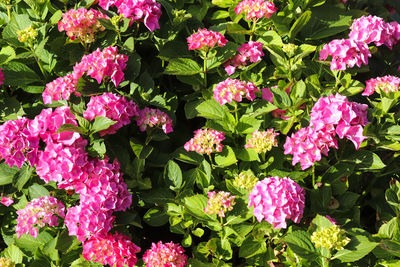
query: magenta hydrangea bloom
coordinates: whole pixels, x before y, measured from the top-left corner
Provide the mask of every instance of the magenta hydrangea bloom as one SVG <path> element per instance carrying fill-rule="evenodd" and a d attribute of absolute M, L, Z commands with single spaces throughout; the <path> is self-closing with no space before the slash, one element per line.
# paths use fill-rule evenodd
<path fill-rule="evenodd" d="M 42 94 L 44 104 L 50 104 L 54 101 L 58 101 L 62 99 L 67 100 L 69 100 L 72 93 L 76 95 L 76 96 L 80 96 L 81 94 L 80 93 L 76 91 L 77 87 L 77 80 L 74 79 L 73 74 L 70 74 L 65 76 L 57 78 L 57 79 L 47 84 L 45 89 Z"/>
<path fill-rule="evenodd" d="M 199 27 L 198 31 L 187 38 L 188 48 L 189 50 L 193 50 L 202 49 L 207 51 L 211 48 L 212 48 L 216 45 L 220 46 L 221 47 L 225 46 L 228 41 L 227 41 L 223 35 L 218 32 L 212 31 L 213 30 L 201 29 Z"/>
<path fill-rule="evenodd" d="M 353 68 L 356 64 L 359 68 L 363 64 L 368 65 L 368 57 L 371 57 L 371 54 L 369 50 L 368 45 L 364 42 L 357 42 L 353 40 L 349 39 L 341 39 L 339 40 L 334 40 L 329 43 L 324 45 L 322 50 L 320 51 L 320 55 L 319 60 L 326 60 L 329 55 L 332 56 L 331 67 L 330 65 L 331 70 L 344 70 L 348 67 Z"/>
<path fill-rule="evenodd" d="M 39 143 L 39 136 L 34 132 L 30 131 L 29 126 L 30 120 L 26 118 L 19 118 L 21 119 L 6 121 L 4 124 L 0 125 L 0 158 L 4 159 L 7 164 L 11 167 L 16 165 L 19 169 L 27 159 L 28 163 L 32 166 L 37 162 Z"/>
<path fill-rule="evenodd" d="M 264 56 L 264 54 L 262 50 L 262 43 L 258 42 L 250 41 L 249 42 L 244 44 L 240 47 L 238 49 L 239 54 L 236 55 L 223 64 L 225 71 L 229 74 L 227 75 L 232 75 L 235 71 L 237 67 L 246 66 L 248 61 L 249 62 L 254 63 L 260 61 L 262 56 Z"/>
<path fill-rule="evenodd" d="M 372 79 L 367 80 L 366 82 L 366 86 L 365 90 L 362 94 L 362 95 L 367 96 L 372 95 L 375 91 L 379 93 L 383 91 L 387 93 L 399 91 L 400 82 L 400 78 L 399 78 L 395 76 L 387 75 L 388 76 L 379 77 Z"/>
<path fill-rule="evenodd" d="M 73 41 L 77 38 L 86 43 L 90 43 L 94 42 L 95 38 L 95 34 L 99 31 L 103 31 L 106 29 L 102 25 L 98 19 L 101 18 L 105 19 L 109 19 L 106 15 L 97 10 L 93 9 L 88 10 L 84 8 L 80 8 L 76 10 L 72 9 L 64 13 L 61 21 L 58 22 L 58 31 L 66 31 L 66 33 Z"/>
<path fill-rule="evenodd" d="M 294 223 L 299 223 L 302 217 L 305 204 L 305 190 L 292 180 L 286 177 L 282 178 L 278 177 L 268 177 L 261 181 L 258 181 L 249 195 L 249 207 L 254 207 L 253 214 L 260 223 L 263 219 L 273 225 L 274 229 L 286 228 L 287 226 L 286 219 L 291 219 Z"/>
<path fill-rule="evenodd" d="M 18 217 L 17 219 L 16 232 L 19 239 L 23 234 L 28 233 L 36 238 L 38 234 L 38 229 L 44 227 L 46 224 L 50 226 L 54 226 L 58 224 L 58 217 L 65 218 L 65 207 L 63 203 L 55 198 L 46 196 L 34 199 L 30 202 L 22 209 L 17 211 Z"/>
<path fill-rule="evenodd" d="M 4 83 L 5 77 L 3 72 L 1 68 L 0 69 L 0 86 Z"/>
<path fill-rule="evenodd" d="M 178 244 L 171 242 L 163 244 L 160 240 L 157 244 L 152 243 L 151 248 L 146 251 L 143 256 L 143 260 L 147 267 L 157 267 L 161 266 L 166 267 L 184 267 L 187 263 L 187 255 L 184 254 L 185 250 Z"/>
<path fill-rule="evenodd" d="M 221 106 L 227 103 L 231 103 L 232 101 L 241 102 L 244 95 L 248 100 L 252 101 L 256 98 L 255 93 L 260 91 L 252 82 L 241 81 L 237 79 L 233 79 L 227 78 L 226 80 L 221 82 L 217 84 L 213 91 L 214 93 L 214 98 Z"/>
<path fill-rule="evenodd" d="M 234 205 L 235 205 L 235 200 L 236 196 L 231 196 L 229 192 L 221 191 L 217 192 L 213 191 L 209 191 L 208 194 L 208 201 L 207 205 L 204 209 L 204 212 L 209 214 L 211 215 L 216 214 L 220 217 L 225 217 L 225 213 L 232 210 Z"/>
<path fill-rule="evenodd" d="M 200 154 L 206 154 L 210 155 L 212 153 L 217 152 L 221 152 L 223 147 L 221 143 L 225 138 L 225 133 L 211 129 L 199 129 L 194 132 L 194 137 L 185 143 L 184 147 L 186 151 L 195 151 Z"/>
<path fill-rule="evenodd" d="M 98 117 L 106 117 L 116 122 L 107 129 L 100 132 L 100 135 L 113 134 L 122 127 L 131 123 L 131 117 L 139 115 L 139 109 L 136 103 L 132 101 L 127 101 L 125 97 L 121 96 L 111 93 L 105 93 L 99 96 L 92 96 L 88 104 L 86 110 L 83 114 L 84 118 L 91 121 Z"/>
<path fill-rule="evenodd" d="M 3 196 L 3 194 L 2 192 L 0 197 L 1 197 L 0 203 L 8 207 L 9 206 L 14 203 L 14 200 L 11 198 Z"/>
<path fill-rule="evenodd" d="M 103 8 L 107 10 L 112 6 L 116 6 L 119 14 L 121 14 L 126 18 L 131 19 L 131 23 L 134 21 L 143 22 L 146 27 L 151 31 L 153 31 L 160 28 L 158 21 L 162 13 L 161 9 L 161 5 L 154 0 L 100 0 L 99 5 Z"/>
<path fill-rule="evenodd" d="M 138 128 L 139 126 L 140 131 L 145 131 L 149 126 L 150 128 L 157 127 L 161 127 L 163 131 L 167 134 L 173 131 L 171 118 L 165 113 L 157 109 L 153 109 L 146 107 L 144 109 L 139 111 L 138 117 L 136 118 L 137 124 Z"/>
<path fill-rule="evenodd" d="M 272 1 L 258 0 L 243 0 L 236 6 L 235 11 L 238 15 L 242 13 L 246 14 L 246 20 L 257 19 L 259 19 L 263 17 L 270 18 L 277 10 L 277 9 Z"/>
<path fill-rule="evenodd" d="M 124 72 L 122 72 L 126 69 L 128 58 L 128 56 L 122 54 L 118 54 L 118 48 L 110 46 L 102 50 L 98 49 L 90 54 L 83 56 L 80 62 L 75 65 L 73 69 L 73 77 L 76 81 L 86 73 L 86 75 L 90 76 L 94 79 L 100 84 L 103 80 L 110 79 L 117 87 L 124 79 Z"/>
<path fill-rule="evenodd" d="M 120 267 L 126 266 L 131 267 L 135 266 L 137 259 L 136 253 L 140 252 L 140 248 L 136 245 L 126 236 L 117 232 L 113 234 L 109 233 L 100 235 L 93 236 L 83 243 L 83 250 L 82 255 L 86 260 L 91 261 L 98 262 L 105 265 Z"/>

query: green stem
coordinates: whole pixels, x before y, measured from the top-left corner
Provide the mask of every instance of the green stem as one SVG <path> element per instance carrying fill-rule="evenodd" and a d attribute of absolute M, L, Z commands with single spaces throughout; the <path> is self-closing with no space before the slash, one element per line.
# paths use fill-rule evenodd
<path fill-rule="evenodd" d="M 208 154 L 209 159 L 210 163 L 212 169 L 214 169 L 215 165 L 214 167 L 213 161 L 211 155 L 212 154 Z"/>
<path fill-rule="evenodd" d="M 318 189 L 317 188 L 315 180 L 315 165 L 313 165 L 312 168 L 312 185 L 314 189 Z"/>
<path fill-rule="evenodd" d="M 235 124 L 239 123 L 238 122 L 238 105 L 236 101 L 233 101 L 234 108 L 235 118 Z"/>
<path fill-rule="evenodd" d="M 8 18 L 8 22 L 10 22 L 11 18 L 11 11 L 10 13 L 11 9 L 10 7 L 12 7 L 10 5 L 6 5 L 7 12 Z"/>
<path fill-rule="evenodd" d="M 257 21 L 255 18 L 252 22 L 251 33 L 250 31 L 250 36 L 249 40 L 252 41 L 253 35 L 254 35 Z"/>
<path fill-rule="evenodd" d="M 208 53 L 207 51 L 203 60 L 203 65 L 204 81 L 204 86 L 207 90 L 207 57 Z"/>

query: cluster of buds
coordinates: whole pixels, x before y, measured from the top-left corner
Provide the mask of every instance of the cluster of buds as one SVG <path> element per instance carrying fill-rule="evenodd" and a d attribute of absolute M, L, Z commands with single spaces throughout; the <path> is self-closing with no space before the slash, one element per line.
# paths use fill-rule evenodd
<path fill-rule="evenodd" d="M 15 263 L 11 260 L 7 258 L 0 257 L 0 266 L 3 267 L 15 267 Z"/>
<path fill-rule="evenodd" d="M 208 194 L 209 200 L 208 198 L 208 203 L 206 208 L 204 208 L 204 212 L 205 212 L 211 215 L 216 214 L 221 217 L 225 217 L 225 213 L 232 210 L 235 203 L 235 196 L 231 196 L 229 192 L 221 191 L 220 190 L 217 194 L 215 191 L 209 191 Z"/>
<path fill-rule="evenodd" d="M 253 149 L 258 153 L 265 153 L 271 150 L 273 146 L 277 146 L 278 144 L 276 138 L 279 134 L 274 132 L 274 129 L 269 129 L 266 131 L 261 131 L 255 130 L 257 131 L 253 132 L 251 138 L 247 139 L 247 143 L 245 144 L 245 148 L 248 149 Z"/>
<path fill-rule="evenodd" d="M 33 41 L 34 41 L 38 34 L 37 30 L 34 29 L 32 25 L 29 26 L 29 27 L 23 30 L 21 30 L 17 31 L 18 39 L 20 42 L 24 43 L 28 42 L 29 43 Z"/>
<path fill-rule="evenodd" d="M 243 171 L 236 175 L 235 174 L 235 178 L 233 182 L 233 185 L 236 187 L 244 189 L 247 191 L 251 191 L 258 181 L 257 177 L 254 174 L 251 170 L 246 170 L 248 171 Z"/>
<path fill-rule="evenodd" d="M 207 154 L 209 155 L 214 152 L 221 152 L 223 147 L 221 143 L 225 138 L 225 133 L 210 129 L 199 129 L 194 132 L 194 137 L 185 144 L 184 147 L 187 151 L 195 151 L 200 154 Z"/>
<path fill-rule="evenodd" d="M 350 239 L 345 235 L 345 231 L 341 229 L 336 225 L 326 228 L 322 227 L 322 229 L 318 231 L 313 232 L 312 237 L 311 235 L 311 240 L 316 248 L 323 247 L 329 250 L 333 249 L 338 250 L 342 250 L 350 241 Z"/>

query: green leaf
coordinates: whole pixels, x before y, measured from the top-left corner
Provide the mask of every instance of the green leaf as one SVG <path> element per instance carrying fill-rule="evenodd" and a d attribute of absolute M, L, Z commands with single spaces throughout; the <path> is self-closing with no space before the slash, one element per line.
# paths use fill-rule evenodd
<path fill-rule="evenodd" d="M 243 117 L 242 115 L 236 127 L 236 129 L 239 133 L 248 134 L 253 133 L 254 131 L 259 129 L 263 120 L 256 119 L 255 117 L 251 117 L 244 115 Z"/>
<path fill-rule="evenodd" d="M 317 231 L 321 230 L 323 228 L 328 228 L 333 226 L 333 223 L 328 219 L 324 216 L 317 214 L 317 216 L 312 220 L 312 224 L 313 224 L 317 227 L 316 230 Z"/>
<path fill-rule="evenodd" d="M 54 238 L 49 233 L 45 231 L 40 231 L 37 237 L 38 238 L 35 238 L 29 234 L 24 234 L 19 238 L 18 239 L 15 235 L 15 242 L 18 247 L 29 251 L 33 252 L 38 248 L 42 246 Z"/>
<path fill-rule="evenodd" d="M 8 62 L 14 59 L 16 55 L 15 50 L 10 46 L 4 46 L 6 47 L 2 47 L 2 49 L 0 51 L 0 65 L 6 64 Z"/>
<path fill-rule="evenodd" d="M 11 184 L 13 181 L 14 176 L 19 172 L 19 170 L 16 166 L 10 167 L 9 166 L 9 165 L 5 163 L 1 163 L 0 166 L 0 185 L 4 185 Z"/>
<path fill-rule="evenodd" d="M 178 164 L 176 163 L 172 160 L 170 160 L 165 167 L 164 173 L 164 177 L 169 180 L 169 184 L 171 184 L 170 189 L 175 190 L 173 191 L 179 190 L 182 186 L 182 172 Z"/>
<path fill-rule="evenodd" d="M 294 59 L 293 57 L 293 62 L 295 63 L 307 56 L 316 50 L 316 46 L 306 44 L 302 44 L 296 49 Z"/>
<path fill-rule="evenodd" d="M 253 256 L 261 253 L 265 253 L 267 249 L 266 246 L 266 242 L 263 240 L 259 240 L 255 239 L 252 235 L 249 235 L 243 242 L 239 249 L 239 256 L 245 258 L 249 258 Z"/>
<path fill-rule="evenodd" d="M 222 120 L 225 116 L 225 111 L 222 106 L 218 104 L 215 99 L 212 99 L 204 101 L 195 108 L 198 113 L 198 116 L 203 117 L 209 119 L 213 119 Z"/>
<path fill-rule="evenodd" d="M 192 75 L 197 74 L 202 72 L 202 69 L 199 64 L 195 61 L 191 59 L 185 58 L 176 58 L 170 60 L 168 66 L 166 67 L 165 74 L 174 75 Z"/>
<path fill-rule="evenodd" d="M 259 157 L 257 153 L 254 149 L 249 149 L 241 148 L 239 149 L 235 149 L 235 153 L 238 159 L 245 161 L 259 161 Z"/>
<path fill-rule="evenodd" d="M 9 43 L 15 46 L 24 46 L 24 44 L 20 42 L 19 42 L 18 38 L 17 31 L 26 29 L 27 28 L 32 24 L 32 22 L 27 14 L 18 14 L 14 12 L 13 11 L 11 19 L 9 23 L 4 29 L 2 35 L 4 40 Z"/>
<path fill-rule="evenodd" d="M 225 8 L 232 6 L 234 2 L 234 0 L 212 0 L 211 3 L 220 7 Z"/>
<path fill-rule="evenodd" d="M 76 132 L 82 134 L 86 133 L 85 132 L 85 130 L 81 127 L 79 127 L 71 123 L 67 123 L 62 125 L 61 125 L 56 132 L 56 133 L 69 132 Z"/>
<path fill-rule="evenodd" d="M 103 26 L 108 30 L 116 31 L 116 28 L 114 24 L 113 25 L 109 19 L 102 18 L 98 18 L 100 19 L 97 19 L 101 24 Z"/>
<path fill-rule="evenodd" d="M 216 164 L 220 167 L 226 167 L 236 163 L 237 161 L 235 154 L 235 153 L 231 147 L 229 146 L 224 146 L 222 152 L 217 153 L 215 157 L 215 160 Z"/>
<path fill-rule="evenodd" d="M 168 222 L 169 217 L 165 212 L 163 209 L 157 208 L 150 208 L 143 217 L 143 220 L 148 224 L 151 226 L 156 227 L 162 226 Z"/>
<path fill-rule="evenodd" d="M 57 24 L 60 19 L 61 19 L 63 14 L 61 10 L 57 10 L 51 17 L 49 21 L 52 24 Z"/>
<path fill-rule="evenodd" d="M 0 101 L 0 116 L 1 120 L 5 121 L 10 120 L 14 120 L 18 119 L 19 115 L 20 116 L 26 115 L 20 103 L 17 99 L 16 97 L 9 97 L 7 98 L 1 98 Z"/>
<path fill-rule="evenodd" d="M 67 252 L 74 247 L 79 245 L 81 241 L 77 240 L 76 236 L 70 236 L 68 230 L 63 230 L 59 236 L 57 240 L 56 249 L 62 252 Z"/>
<path fill-rule="evenodd" d="M 23 257 L 24 255 L 20 248 L 13 244 L 12 244 L 6 248 L 2 253 L 2 256 L 11 260 L 16 264 L 18 264 L 22 263 Z"/>
<path fill-rule="evenodd" d="M 338 259 L 342 261 L 343 262 L 354 262 L 362 258 L 372 251 L 379 243 L 368 241 L 370 240 L 366 237 L 361 235 L 357 235 L 352 237 L 350 242 L 346 245 L 344 249 L 337 252 L 332 259 Z"/>
<path fill-rule="evenodd" d="M 311 190 L 311 209 L 316 212 L 321 212 L 325 211 L 328 207 L 331 201 L 332 194 L 331 190 L 331 186 L 328 184 L 324 184 L 324 186 L 320 188 Z"/>
<path fill-rule="evenodd" d="M 318 254 L 310 239 L 311 238 L 311 234 L 307 232 L 303 231 L 295 231 L 285 236 L 284 240 L 293 252 L 297 254 L 299 256 L 306 259 L 313 260 L 317 258 Z"/>
<path fill-rule="evenodd" d="M 14 177 L 13 181 L 13 185 L 20 191 L 21 191 L 24 185 L 28 182 L 32 175 L 34 168 L 33 168 L 26 164 L 25 163 Z"/>
<path fill-rule="evenodd" d="M 212 215 L 212 216 L 204 212 L 204 209 L 207 205 L 208 200 L 204 195 L 196 194 L 196 195 L 184 198 L 184 204 L 185 210 L 186 212 L 200 220 L 207 221 L 217 221 L 216 219 L 216 215 Z"/>
<path fill-rule="evenodd" d="M 116 123 L 118 123 L 117 122 L 110 119 L 106 117 L 96 117 L 93 124 L 92 123 L 91 132 L 93 133 L 100 132 L 100 131 L 108 129 L 108 128 Z"/>
<path fill-rule="evenodd" d="M 275 66 L 281 66 L 288 69 L 289 67 L 286 57 L 282 49 L 281 45 L 268 44 L 270 45 L 266 46 L 267 49 L 270 53 L 270 57 L 272 61 Z"/>
<path fill-rule="evenodd" d="M 276 45 L 281 46 L 283 43 L 281 38 L 277 32 L 272 30 L 271 30 L 263 33 L 262 34 L 257 40 L 257 41 L 267 45 Z"/>
<path fill-rule="evenodd" d="M 198 165 L 204 160 L 203 156 L 193 151 L 186 151 L 183 147 L 179 147 L 173 154 L 175 155 L 175 159 L 176 159 L 183 162 L 191 164 Z"/>
<path fill-rule="evenodd" d="M 43 186 L 36 183 L 34 183 L 28 188 L 30 198 L 33 199 L 45 196 L 50 196 L 50 194 L 48 190 Z"/>
<path fill-rule="evenodd" d="M 39 82 L 42 83 L 43 81 L 34 71 L 24 64 L 19 62 L 13 61 L 3 66 L 3 70 L 5 77 L 5 81 L 3 82 L 7 85 L 19 87 L 23 87 L 30 84 L 35 82 Z"/>
<path fill-rule="evenodd" d="M 309 21 L 311 17 L 311 13 L 313 13 L 309 10 L 307 11 L 305 11 L 295 22 L 290 29 L 289 33 L 288 35 L 290 39 L 294 39 L 297 34 L 299 33 L 302 28 L 306 26 Z"/>
<path fill-rule="evenodd" d="M 354 164 L 355 164 L 356 169 L 363 170 L 375 170 L 384 168 L 386 166 L 382 161 L 379 156 L 372 152 L 373 151 L 366 150 L 362 150 L 356 152 L 350 156 L 350 157 L 345 160 L 342 161 L 346 162 L 350 162 Z"/>
<path fill-rule="evenodd" d="M 394 217 L 388 222 L 384 224 L 379 228 L 378 235 L 385 238 L 396 239 L 394 240 L 400 241 L 400 219 L 396 217 Z"/>

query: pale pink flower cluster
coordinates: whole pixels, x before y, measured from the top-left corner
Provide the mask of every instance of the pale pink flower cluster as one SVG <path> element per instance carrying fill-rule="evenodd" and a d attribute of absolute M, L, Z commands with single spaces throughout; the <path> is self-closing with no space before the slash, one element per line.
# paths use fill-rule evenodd
<path fill-rule="evenodd" d="M 221 191 L 217 192 L 213 191 L 209 191 L 208 194 L 208 201 L 207 206 L 208 207 L 204 208 L 204 212 L 209 214 L 211 215 L 216 214 L 220 217 L 225 217 L 225 213 L 232 210 L 234 205 L 235 205 L 235 197 L 237 196 L 231 196 L 229 192 Z"/>
<path fill-rule="evenodd" d="M 139 127 L 140 131 L 146 131 L 147 127 L 153 128 L 154 127 L 162 128 L 163 132 L 167 134 L 173 131 L 171 118 L 165 113 L 157 109 L 153 109 L 146 107 L 142 110 L 139 110 L 137 119 L 136 117 L 137 125 Z"/>
<path fill-rule="evenodd" d="M 110 46 L 102 50 L 98 49 L 90 54 L 83 56 L 80 62 L 75 65 L 72 73 L 62 77 L 60 77 L 53 81 L 47 84 L 42 96 L 44 104 L 50 104 L 54 101 L 57 101 L 62 99 L 69 100 L 72 93 L 80 97 L 80 93 L 76 91 L 77 89 L 78 80 L 85 74 L 97 80 L 99 84 L 104 80 L 111 79 L 116 87 L 124 80 L 124 74 L 123 72 L 127 66 L 128 56 L 122 54 L 118 54 L 118 48 Z"/>
<path fill-rule="evenodd" d="M 3 193 L 1 193 L 0 198 L 1 198 L 0 203 L 8 207 L 9 206 L 14 203 L 13 199 L 8 197 L 3 196 Z"/>
<path fill-rule="evenodd" d="M 84 8 L 80 8 L 76 10 L 72 9 L 64 13 L 61 21 L 58 22 L 58 31 L 66 31 L 66 34 L 74 41 L 77 37 L 81 41 L 85 43 L 90 43 L 94 42 L 95 38 L 95 34 L 99 31 L 103 31 L 106 29 L 100 24 L 99 18 L 110 19 L 106 15 L 97 10 L 93 9 L 88 10 Z"/>
<path fill-rule="evenodd" d="M 143 256 L 143 260 L 147 267 L 157 267 L 161 266 L 166 267 L 183 267 L 188 264 L 187 261 L 188 256 L 184 254 L 185 250 L 178 244 L 171 242 L 163 244 L 160 240 L 157 244 L 152 243 L 151 249 L 149 249 L 145 252 Z"/>
<path fill-rule="evenodd" d="M 244 147 L 247 149 L 253 149 L 258 153 L 265 153 L 271 150 L 274 145 L 275 148 L 278 144 L 276 137 L 280 134 L 274 132 L 274 129 L 269 129 L 266 131 L 261 131 L 255 130 L 252 134 L 251 138 L 247 139 L 246 143 Z"/>
<path fill-rule="evenodd" d="M 4 159 L 7 164 L 11 167 L 16 165 L 19 169 L 27 159 L 28 163 L 32 166 L 37 162 L 38 154 L 39 142 L 40 138 L 27 128 L 30 120 L 26 118 L 18 118 L 20 119 L 7 121 L 4 124 L 0 125 L 0 158 Z"/>
<path fill-rule="evenodd" d="M 131 23 L 134 21 L 143 22 L 146 27 L 151 31 L 153 31 L 160 28 L 158 21 L 162 13 L 161 9 L 161 5 L 154 0 L 100 0 L 99 5 L 107 11 L 111 6 L 116 6 L 120 15 L 121 14 L 126 18 L 131 19 Z"/>
<path fill-rule="evenodd" d="M 129 237 L 117 232 L 113 234 L 109 233 L 99 236 L 93 236 L 83 243 L 83 250 L 82 255 L 86 260 L 91 261 L 98 262 L 102 264 L 111 266 L 120 267 L 126 266 L 131 267 L 135 266 L 137 260 L 136 253 L 140 252 L 140 248 L 130 241 Z"/>
<path fill-rule="evenodd" d="M 336 133 L 341 139 L 345 137 L 353 142 L 357 150 L 362 142 L 366 138 L 363 134 L 363 127 L 368 123 L 367 116 L 367 105 L 347 101 L 346 97 L 338 94 L 327 97 L 323 97 L 319 99 L 312 109 L 311 113 L 310 126 L 302 129 L 288 137 L 284 146 L 284 154 L 293 154 L 292 164 L 300 163 L 303 170 L 311 166 L 317 161 L 321 160 L 321 154 L 327 156 L 330 147 L 338 148 L 337 142 L 335 138 Z"/>
<path fill-rule="evenodd" d="M 56 226 L 58 223 L 58 217 L 65 218 L 65 207 L 63 203 L 55 198 L 46 196 L 34 199 L 25 206 L 24 208 L 17 211 L 18 217 L 17 219 L 16 232 L 19 239 L 23 234 L 28 233 L 36 238 L 38 234 L 38 230 L 48 224 L 48 226 Z"/>
<path fill-rule="evenodd" d="M 277 177 L 269 177 L 257 182 L 249 196 L 249 207 L 254 207 L 253 214 L 260 223 L 263 219 L 273 225 L 274 229 L 286 228 L 287 226 L 286 219 L 291 219 L 294 223 L 299 223 L 302 217 L 305 204 L 305 190 L 292 180 L 286 177 L 283 178 Z"/>
<path fill-rule="evenodd" d="M 246 20 L 257 19 L 259 19 L 263 17 L 270 18 L 277 10 L 277 9 L 272 1 L 258 0 L 243 0 L 236 6 L 235 11 L 237 15 L 244 13 L 246 16 Z"/>
<path fill-rule="evenodd" d="M 4 83 L 5 77 L 3 72 L 1 67 L 0 70 L 0 86 Z"/>
<path fill-rule="evenodd" d="M 120 128 L 126 125 L 130 124 L 132 116 L 138 116 L 139 109 L 136 103 L 132 101 L 127 101 L 125 97 L 121 96 L 111 93 L 105 93 L 99 96 L 93 96 L 87 105 L 87 109 L 83 114 L 84 118 L 91 121 L 98 117 L 106 117 L 116 122 L 107 129 L 100 132 L 100 135 L 113 134 Z"/>
<path fill-rule="evenodd" d="M 362 95 L 367 96 L 372 95 L 375 91 L 379 93 L 383 91 L 387 93 L 399 91 L 400 83 L 400 78 L 399 78 L 395 76 L 387 75 L 388 76 L 378 77 L 374 79 L 370 79 L 366 81 L 366 86 L 365 90 L 362 94 Z"/>
<path fill-rule="evenodd" d="M 199 129 L 194 132 L 194 137 L 185 143 L 184 147 L 186 151 L 195 151 L 200 154 L 207 154 L 209 155 L 214 152 L 221 152 L 223 147 L 221 143 L 225 138 L 225 133 L 221 132 L 211 129 Z"/>
<path fill-rule="evenodd" d="M 225 46 L 228 41 L 227 41 L 223 35 L 218 32 L 212 31 L 213 30 L 201 29 L 199 27 L 198 31 L 187 38 L 188 48 L 190 50 L 194 50 L 201 49 L 207 51 L 211 48 L 212 48 L 216 45 L 220 46 L 221 47 Z"/>
<path fill-rule="evenodd" d="M 223 64 L 225 71 L 229 74 L 227 75 L 232 75 L 235 71 L 237 67 L 246 66 L 248 61 L 252 63 L 254 63 L 260 61 L 262 56 L 264 56 L 264 54 L 262 50 L 262 43 L 258 42 L 250 41 L 248 43 L 242 44 L 242 46 L 238 48 L 238 50 L 239 54 L 236 55 Z"/>
<path fill-rule="evenodd" d="M 232 101 L 241 102 L 244 95 L 248 100 L 252 101 L 256 98 L 255 93 L 260 91 L 252 82 L 241 81 L 237 79 L 233 79 L 227 78 L 226 80 L 221 82 L 217 84 L 213 91 L 214 93 L 214 98 L 221 106 L 227 103 L 231 103 Z"/>

